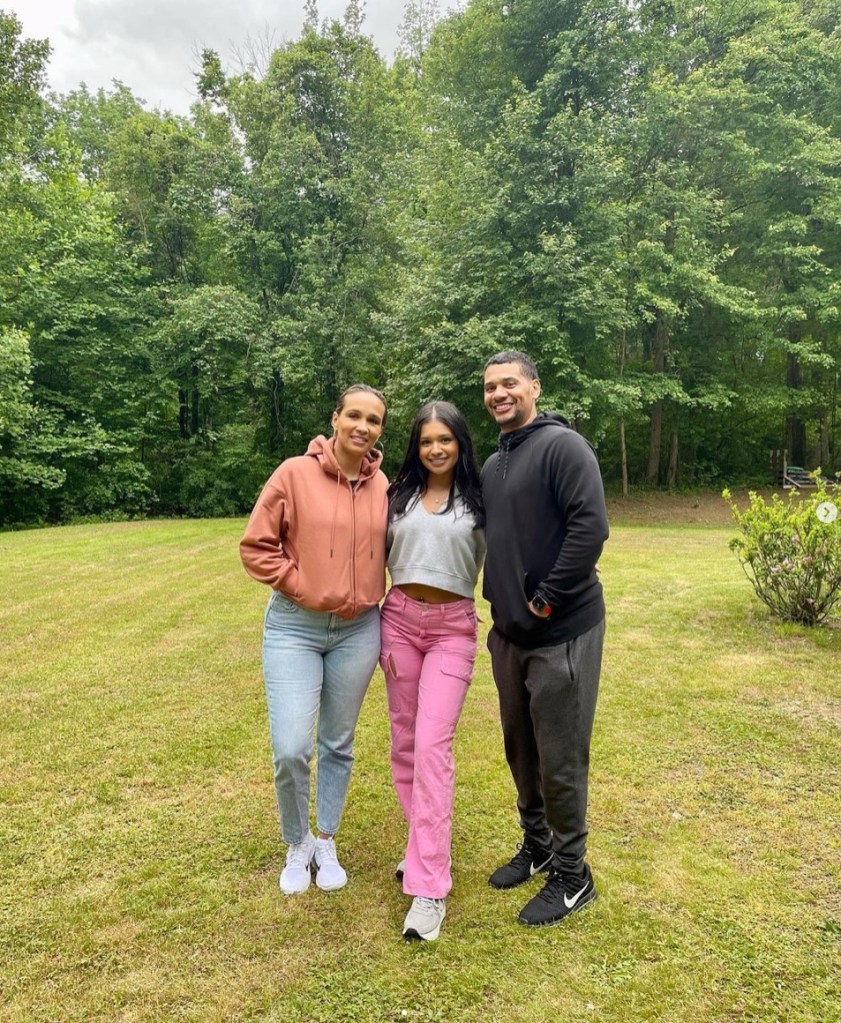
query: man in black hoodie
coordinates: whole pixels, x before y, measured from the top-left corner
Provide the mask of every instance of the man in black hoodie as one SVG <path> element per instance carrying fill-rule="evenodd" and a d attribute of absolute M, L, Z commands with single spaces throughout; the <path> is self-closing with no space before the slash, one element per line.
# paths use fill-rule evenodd
<path fill-rule="evenodd" d="M 534 362 L 522 352 L 504 351 L 489 359 L 484 372 L 484 403 L 500 429 L 499 450 L 486 461 L 482 471 L 487 543 L 483 591 L 491 606 L 493 625 L 488 641 L 498 693 L 506 756 L 518 792 L 518 806 L 524 838 L 514 858 L 491 874 L 489 884 L 503 890 L 523 884 L 538 872 L 548 874 L 543 889 L 520 910 L 519 922 L 533 926 L 553 925 L 597 897 L 586 855 L 589 750 L 598 688 L 604 632 L 604 600 L 596 565 L 609 531 L 600 471 L 592 447 L 556 413 L 537 413 L 540 384 Z"/>

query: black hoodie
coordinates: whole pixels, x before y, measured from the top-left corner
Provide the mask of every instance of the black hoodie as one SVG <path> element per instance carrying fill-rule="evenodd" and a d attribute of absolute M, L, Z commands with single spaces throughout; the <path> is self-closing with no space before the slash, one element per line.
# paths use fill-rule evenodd
<path fill-rule="evenodd" d="M 573 639 L 596 625 L 605 615 L 602 587 L 595 567 L 609 532 L 600 470 L 592 446 L 557 413 L 541 413 L 523 428 L 500 435 L 499 450 L 486 461 L 482 471 L 487 541 L 483 593 L 490 603 L 495 627 L 506 639 L 524 648 L 552 645 Z M 528 609 L 528 602 L 538 589 L 553 610 L 548 618 L 539 618 Z"/>

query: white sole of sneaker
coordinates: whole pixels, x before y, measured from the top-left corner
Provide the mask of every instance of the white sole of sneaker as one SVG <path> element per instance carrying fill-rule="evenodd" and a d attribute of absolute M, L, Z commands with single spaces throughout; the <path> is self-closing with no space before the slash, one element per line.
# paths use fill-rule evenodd
<path fill-rule="evenodd" d="M 346 886 L 347 882 L 347 879 L 337 883 L 322 883 L 317 876 L 316 879 L 316 885 L 321 891 L 330 892 L 339 890 Z"/>
<path fill-rule="evenodd" d="M 440 923 L 433 931 L 423 934 L 412 928 L 403 931 L 403 937 L 408 940 L 414 940 L 432 941 L 438 939 L 440 932 Z"/>
<path fill-rule="evenodd" d="M 588 897 L 580 902 L 572 909 L 562 916 L 552 920 L 541 922 L 531 922 L 518 917 L 518 921 L 521 925 L 533 928 L 552 927 L 564 922 L 570 915 L 584 911 L 596 901 L 598 894 L 595 889 Z"/>

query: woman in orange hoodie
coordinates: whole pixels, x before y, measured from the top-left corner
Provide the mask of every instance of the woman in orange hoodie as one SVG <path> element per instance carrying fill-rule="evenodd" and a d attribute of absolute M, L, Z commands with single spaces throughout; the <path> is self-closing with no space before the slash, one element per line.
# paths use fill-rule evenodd
<path fill-rule="evenodd" d="M 360 708 L 379 656 L 379 603 L 385 592 L 385 546 L 388 481 L 380 469 L 381 454 L 373 449 L 387 419 L 384 395 L 368 385 L 353 385 L 342 394 L 332 417 L 333 438 L 316 437 L 304 455 L 285 460 L 268 480 L 254 508 L 239 548 L 246 572 L 273 589 L 264 620 L 263 663 L 282 837 L 289 847 L 278 885 L 285 894 L 299 894 L 309 887 L 313 862 L 317 870 L 316 883 L 325 892 L 344 887 L 348 878 L 337 857 L 334 836 L 339 827 L 353 761 L 353 741 Z M 316 720 L 318 755 L 315 838 L 309 827 L 310 768 Z"/>

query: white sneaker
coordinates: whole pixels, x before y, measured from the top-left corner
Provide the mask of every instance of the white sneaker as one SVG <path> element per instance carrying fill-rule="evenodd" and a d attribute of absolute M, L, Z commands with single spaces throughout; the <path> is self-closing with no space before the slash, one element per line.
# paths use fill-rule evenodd
<path fill-rule="evenodd" d="M 332 891 L 340 889 L 347 884 L 347 874 L 338 861 L 334 838 L 322 839 L 318 837 L 315 841 L 314 859 L 317 866 L 316 883 L 319 888 L 324 891 Z"/>
<path fill-rule="evenodd" d="M 403 936 L 407 938 L 417 938 L 428 941 L 437 940 L 446 912 L 446 900 L 416 896 L 405 919 L 403 929 Z"/>
<path fill-rule="evenodd" d="M 279 888 L 286 895 L 300 894 L 307 890 L 311 882 L 311 870 L 310 866 L 315 850 L 316 839 L 309 831 L 301 843 L 290 845 L 287 853 L 286 864 L 279 878 Z"/>

